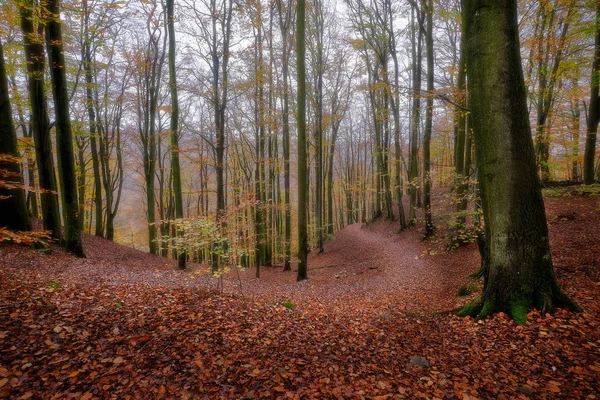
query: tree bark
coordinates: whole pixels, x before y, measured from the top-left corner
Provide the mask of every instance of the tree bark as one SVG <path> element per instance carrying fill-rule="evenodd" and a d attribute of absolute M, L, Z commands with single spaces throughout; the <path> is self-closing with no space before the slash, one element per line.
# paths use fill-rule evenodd
<path fill-rule="evenodd" d="M 35 145 L 36 161 L 41 192 L 41 204 L 43 224 L 44 229 L 52 231 L 53 236 L 59 240 L 62 236 L 56 178 L 55 174 L 50 131 L 51 125 L 49 120 L 44 78 L 45 66 L 45 54 L 42 39 L 42 26 L 38 25 L 37 32 L 34 25 L 34 4 L 32 0 L 26 0 L 19 5 L 20 16 L 27 67 L 28 89 L 31 111 L 31 118 Z"/>
<path fill-rule="evenodd" d="M 31 224 L 27 207 L 25 192 L 21 186 L 22 178 L 20 164 L 18 161 L 19 155 L 17 148 L 17 139 L 12 114 L 8 89 L 7 75 L 5 67 L 2 43 L 0 41 L 0 157 L 11 157 L 14 159 L 0 159 L 0 210 L 0 226 L 16 231 L 27 231 L 31 230 Z"/>
<path fill-rule="evenodd" d="M 299 0 L 297 4 L 297 19 L 296 23 L 297 27 L 296 41 L 297 63 L 297 99 L 298 169 L 298 256 L 299 260 L 297 280 L 299 281 L 308 279 L 307 273 L 308 267 L 307 261 L 308 249 L 308 231 L 307 227 L 308 193 L 307 149 L 306 126 L 306 101 L 305 62 L 305 0 Z"/>
<path fill-rule="evenodd" d="M 290 47 L 288 42 L 289 30 L 292 18 L 292 9 L 290 4 L 284 8 L 282 0 L 278 0 L 277 4 L 279 13 L 280 26 L 282 38 L 282 56 L 283 102 L 282 121 L 284 169 L 284 211 L 285 227 L 284 250 L 284 271 L 291 271 L 291 267 L 290 263 L 291 257 L 291 209 L 290 186 L 290 145 L 289 108 L 289 69 Z"/>
<path fill-rule="evenodd" d="M 79 207 L 77 199 L 77 185 L 73 144 L 73 136 L 71 126 L 68 91 L 66 75 L 66 65 L 64 55 L 61 23 L 60 18 L 59 0 L 47 0 L 46 11 L 49 15 L 46 27 L 46 43 L 48 51 L 56 119 L 56 134 L 58 169 L 60 180 L 61 192 L 64 220 L 64 235 L 62 243 L 66 250 L 80 257 L 85 257 L 79 226 Z"/>
<path fill-rule="evenodd" d="M 598 124 L 600 120 L 600 29 L 600 2 L 596 7 L 596 24 L 595 45 L 594 58 L 592 64 L 592 70 L 590 83 L 591 91 L 588 118 L 588 125 L 584 157 L 583 176 L 584 184 L 589 185 L 595 183 L 594 174 L 594 169 Z"/>
<path fill-rule="evenodd" d="M 425 128 L 423 138 L 423 206 L 425 221 L 425 238 L 429 237 L 433 235 L 435 228 L 432 221 L 431 204 L 431 178 L 430 174 L 431 150 L 430 151 L 433 116 L 433 101 L 434 79 L 433 39 L 433 0 L 428 0 L 427 4 L 425 8 L 427 15 L 426 47 L 427 55 L 427 91 Z"/>
<path fill-rule="evenodd" d="M 461 314 L 470 314 L 481 318 L 500 311 L 509 312 L 517 324 L 524 324 L 529 308 L 537 308 L 545 312 L 557 307 L 579 308 L 562 291 L 557 284 L 549 247 L 547 224 L 539 179 L 536 172 L 535 157 L 527 109 L 526 94 L 520 56 L 516 0 L 462 0 L 466 37 L 468 87 L 475 138 L 476 155 L 489 259 L 484 272 L 484 287 L 481 299 L 463 309 Z"/>
<path fill-rule="evenodd" d="M 183 202 L 181 178 L 179 154 L 179 131 L 178 127 L 179 119 L 179 109 L 178 94 L 176 74 L 176 45 L 174 23 L 174 0 L 166 0 L 168 36 L 169 40 L 168 56 L 169 78 L 171 101 L 170 136 L 171 142 L 171 170 L 174 200 L 175 204 L 175 217 L 180 220 L 184 218 L 183 207 Z M 185 249 L 177 252 L 178 268 L 182 270 L 186 268 L 186 263 L 187 255 Z M 176 234 L 181 237 L 183 233 L 180 229 Z"/>

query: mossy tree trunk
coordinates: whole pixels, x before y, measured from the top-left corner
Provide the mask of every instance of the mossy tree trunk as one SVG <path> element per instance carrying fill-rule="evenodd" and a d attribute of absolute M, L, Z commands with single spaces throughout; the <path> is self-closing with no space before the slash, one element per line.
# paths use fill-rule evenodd
<path fill-rule="evenodd" d="M 297 6 L 297 19 L 296 23 L 297 27 L 296 40 L 297 66 L 297 100 L 298 170 L 298 257 L 299 259 L 297 281 L 306 280 L 308 267 L 307 259 L 308 251 L 308 228 L 307 224 L 308 196 L 308 180 L 306 124 L 306 110 L 305 53 L 305 0 L 299 0 Z"/>
<path fill-rule="evenodd" d="M 27 207 L 25 192 L 22 187 L 10 188 L 5 186 L 7 183 L 19 185 L 22 180 L 20 165 L 17 161 L 19 154 L 17 147 L 17 140 L 16 135 L 9 98 L 7 77 L 5 68 L 2 44 L 0 41 L 0 156 L 4 157 L 8 156 L 16 158 L 13 160 L 4 160 L 0 159 L 0 210 L 0 225 L 16 231 L 25 231 L 32 230 Z M 8 176 L 4 176 L 5 172 Z"/>
<path fill-rule="evenodd" d="M 526 101 L 526 95 L 520 56 L 516 0 L 462 0 L 466 37 L 468 87 L 475 139 L 475 153 L 478 170 L 489 260 L 484 271 L 484 289 L 480 300 L 463 309 L 462 313 L 482 317 L 501 311 L 509 312 L 517 323 L 524 324 L 528 309 L 535 308 L 550 312 L 554 307 L 579 308 L 562 291 L 557 284 L 550 252 L 546 219 L 540 184 L 537 174 Z"/>
<path fill-rule="evenodd" d="M 64 235 L 62 243 L 66 250 L 80 257 L 85 257 L 79 226 L 79 210 L 73 141 L 73 137 L 70 118 L 69 100 L 66 73 L 66 65 L 64 55 L 59 5 L 59 0 L 48 0 L 46 4 L 46 10 L 48 17 L 46 28 L 46 43 L 48 52 L 56 119 L 56 134 L 58 169 L 59 173 L 64 222 Z"/>

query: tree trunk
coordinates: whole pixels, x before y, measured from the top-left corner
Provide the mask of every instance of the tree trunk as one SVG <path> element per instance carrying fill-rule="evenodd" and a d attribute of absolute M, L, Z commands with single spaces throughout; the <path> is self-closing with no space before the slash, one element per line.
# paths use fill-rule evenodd
<path fill-rule="evenodd" d="M 297 26 L 296 41 L 297 63 L 297 98 L 298 162 L 298 256 L 299 260 L 297 280 L 299 281 L 308 279 L 307 273 L 308 267 L 307 261 L 308 249 L 307 209 L 308 211 L 308 178 L 307 163 L 308 159 L 307 152 L 306 123 L 306 93 L 305 70 L 305 0 L 299 0 L 297 4 Z"/>
<path fill-rule="evenodd" d="M 431 186 L 430 165 L 431 157 L 430 149 L 432 129 L 433 113 L 434 68 L 433 49 L 433 1 L 429 0 L 426 7 L 427 19 L 426 48 L 427 52 L 427 91 L 425 131 L 423 137 L 423 206 L 425 221 L 425 237 L 430 237 L 434 232 L 435 228 L 432 221 L 431 206 Z"/>
<path fill-rule="evenodd" d="M 168 36 L 169 40 L 168 56 L 169 78 L 171 101 L 170 133 L 171 145 L 171 172 L 175 210 L 175 217 L 180 220 L 184 218 L 183 211 L 183 202 L 181 178 L 179 155 L 179 132 L 178 128 L 179 118 L 179 108 L 177 84 L 176 73 L 176 47 L 174 21 L 174 0 L 166 0 Z M 182 270 L 186 268 L 186 259 L 187 257 L 185 249 L 179 249 L 177 254 L 178 268 Z M 176 234 L 181 237 L 183 233 L 180 229 Z"/>
<path fill-rule="evenodd" d="M 289 67 L 290 45 L 288 42 L 289 38 L 289 29 L 291 22 L 292 9 L 290 4 L 284 8 L 283 1 L 278 0 L 277 4 L 279 13 L 280 26 L 282 38 L 282 56 L 283 102 L 283 109 L 282 114 L 283 124 L 282 128 L 283 134 L 284 180 L 284 209 L 285 227 L 284 250 L 284 271 L 291 271 L 291 267 L 290 263 L 291 257 L 291 210 L 290 187 L 290 145 L 289 106 Z"/>
<path fill-rule="evenodd" d="M 89 14 L 87 0 L 82 2 L 84 14 L 85 39 L 83 53 L 83 64 L 85 73 L 86 87 L 86 106 L 88 114 L 89 124 L 89 132 L 94 180 L 95 223 L 95 235 L 99 237 L 103 237 L 103 213 L 102 190 L 102 185 L 100 169 L 100 158 L 98 150 L 98 141 L 96 117 L 93 100 L 93 88 L 94 84 L 93 77 L 92 66 L 91 45 L 89 35 Z"/>
<path fill-rule="evenodd" d="M 484 289 L 480 300 L 462 309 L 462 314 L 470 314 L 481 318 L 500 311 L 507 311 L 518 324 L 524 324 L 529 308 L 537 308 L 545 312 L 557 307 L 579 308 L 562 291 L 557 284 L 550 252 L 546 219 L 540 184 L 536 171 L 534 149 L 531 135 L 519 46 L 516 0 L 462 0 L 466 37 L 468 87 L 475 137 L 476 155 L 489 258 L 484 274 Z"/>
<path fill-rule="evenodd" d="M 73 145 L 73 138 L 70 119 L 69 101 L 66 74 L 66 66 L 63 47 L 59 5 L 59 0 L 48 0 L 46 7 L 49 17 L 46 27 L 46 41 L 48 52 L 56 119 L 56 134 L 58 169 L 60 180 L 61 192 L 64 220 L 64 236 L 62 242 L 63 246 L 70 252 L 80 257 L 85 257 L 79 227 L 79 208 L 77 198 L 77 185 Z"/>
<path fill-rule="evenodd" d="M 25 192 L 21 186 L 22 178 L 20 164 L 18 161 L 19 155 L 17 148 L 17 138 L 12 116 L 4 59 L 2 43 L 0 41 L 0 158 L 0 193 L 0 208 L 3 210 L 0 213 L 0 226 L 16 231 L 26 231 L 31 230 L 31 224 L 27 207 Z M 10 157 L 15 159 L 4 159 Z M 9 187 L 13 185 L 17 187 Z"/>
<path fill-rule="evenodd" d="M 416 222 L 417 194 L 418 162 L 418 147 L 421 101 L 420 95 L 421 79 L 421 28 L 419 22 L 415 28 L 414 13 L 419 11 L 413 9 L 412 28 L 411 40 L 412 46 L 412 98 L 411 121 L 410 149 L 409 172 L 410 203 L 409 218 L 409 224 L 413 226 Z"/>
<path fill-rule="evenodd" d="M 28 89 L 31 110 L 31 114 L 39 181 L 41 191 L 41 205 L 44 230 L 51 230 L 55 238 L 60 239 L 62 235 L 57 188 L 50 132 L 51 127 L 49 119 L 45 90 L 44 74 L 45 70 L 45 54 L 42 39 L 42 25 L 37 26 L 39 31 L 35 31 L 33 14 L 34 4 L 32 0 L 23 1 L 19 6 L 25 53 L 25 57 L 27 65 Z"/>
<path fill-rule="evenodd" d="M 466 63 L 465 56 L 466 36 L 464 30 L 464 23 L 462 23 L 457 82 L 455 100 L 458 105 L 454 111 L 455 131 L 456 144 L 455 145 L 455 173 L 456 209 L 457 213 L 456 228 L 458 232 L 465 229 L 466 219 L 465 214 L 468 206 L 466 195 L 468 185 L 466 180 L 469 173 L 465 166 L 466 150 L 466 121 L 467 117 L 466 104 L 467 95 L 466 88 Z M 471 150 L 469 145 L 468 152 Z"/>
<path fill-rule="evenodd" d="M 588 119 L 588 125 L 584 157 L 583 175 L 584 184 L 589 185 L 594 183 L 594 169 L 598 124 L 600 120 L 600 39 L 600 2 L 596 7 L 596 32 L 594 58 L 592 64 L 592 70 L 590 84 L 591 90 Z"/>

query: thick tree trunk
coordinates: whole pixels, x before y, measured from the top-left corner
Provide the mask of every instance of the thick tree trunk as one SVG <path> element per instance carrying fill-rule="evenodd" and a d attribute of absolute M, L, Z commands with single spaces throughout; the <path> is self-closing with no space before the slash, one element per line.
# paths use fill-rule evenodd
<path fill-rule="evenodd" d="M 43 224 L 44 229 L 52 231 L 54 237 L 58 239 L 62 237 L 56 178 L 55 174 L 50 131 L 51 127 L 49 119 L 45 90 L 44 74 L 45 70 L 45 54 L 42 39 L 42 27 L 38 25 L 38 31 L 35 30 L 33 13 L 34 5 L 32 0 L 26 0 L 19 5 L 21 23 L 27 67 L 28 89 L 31 111 L 32 123 L 36 157 L 41 194 L 41 204 Z"/>
<path fill-rule="evenodd" d="M 79 227 L 79 208 L 77 198 L 77 185 L 73 145 L 73 138 L 70 119 L 69 101 L 66 74 L 66 66 L 63 47 L 59 5 L 59 0 L 48 0 L 46 7 L 49 17 L 46 27 L 46 40 L 48 51 L 56 119 L 56 134 L 58 169 L 59 173 L 64 220 L 64 228 L 63 246 L 69 251 L 80 257 L 85 257 Z"/>
<path fill-rule="evenodd" d="M 550 252 L 546 219 L 540 184 L 537 174 L 526 101 L 526 95 L 520 56 L 516 0 L 462 0 L 466 37 L 468 86 L 475 138 L 476 154 L 489 258 L 484 274 L 484 287 L 481 300 L 463 309 L 461 313 L 484 317 L 498 311 L 508 311 L 518 324 L 524 324 L 528 309 L 533 307 L 549 312 L 555 307 L 579 308 L 562 292 L 557 283 Z"/>
<path fill-rule="evenodd" d="M 20 164 L 18 161 L 19 155 L 17 148 L 17 141 L 10 103 L 7 78 L 5 67 L 2 44 L 0 41 L 0 158 L 0 193 L 0 226 L 16 231 L 26 231 L 31 230 L 31 224 L 27 207 L 25 192 L 23 188 L 19 187 L 22 180 Z M 6 185 L 14 185 L 18 187 L 11 188 Z M 12 160 L 2 158 L 9 157 L 15 158 Z"/>

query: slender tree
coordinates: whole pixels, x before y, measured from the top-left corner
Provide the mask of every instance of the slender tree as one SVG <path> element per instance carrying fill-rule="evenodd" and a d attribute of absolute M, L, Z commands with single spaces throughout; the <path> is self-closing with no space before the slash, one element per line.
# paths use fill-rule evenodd
<path fill-rule="evenodd" d="M 56 119 L 56 134 L 58 169 L 59 174 L 64 221 L 64 229 L 63 246 L 69 251 L 80 257 L 85 257 L 79 226 L 79 207 L 77 197 L 77 185 L 73 144 L 73 137 L 69 112 L 69 99 L 66 75 L 66 65 L 64 55 L 59 0 L 47 0 L 45 11 L 49 14 L 46 23 L 46 43 L 48 52 Z"/>
<path fill-rule="evenodd" d="M 17 148 L 17 141 L 9 97 L 7 77 L 5 66 L 2 43 L 0 41 L 0 207 L 2 211 L 0 214 L 0 225 L 16 231 L 26 231 L 31 230 L 31 224 L 27 207 L 25 192 L 20 184 L 22 180 L 20 164 L 18 161 L 19 154 Z"/>
<path fill-rule="evenodd" d="M 589 109 L 587 122 L 588 122 L 585 150 L 584 157 L 583 176 L 584 184 L 588 185 L 594 183 L 594 168 L 598 125 L 600 121 L 600 30 L 600 3 L 597 3 L 596 10 L 596 24 L 595 43 L 594 56 L 592 64 L 592 70 L 590 82 L 591 90 Z"/>
<path fill-rule="evenodd" d="M 94 191 L 95 229 L 94 234 L 99 237 L 104 237 L 103 221 L 103 210 L 102 181 L 100 169 L 101 158 L 98 148 L 98 128 L 96 112 L 94 105 L 94 97 L 93 93 L 94 81 L 92 54 L 92 43 L 90 29 L 90 10 L 87 0 L 82 1 L 84 25 L 84 40 L 82 52 L 83 54 L 82 61 L 84 69 L 86 83 L 85 87 L 86 95 L 86 107 L 88 112 L 89 132 L 89 140 L 92 157 L 92 164 L 94 179 Z M 84 201 L 83 196 L 80 196 L 80 202 Z M 84 174 L 82 179 L 86 179 Z M 80 168 L 84 167 L 81 164 Z"/>
<path fill-rule="evenodd" d="M 166 0 L 167 21 L 169 46 L 168 53 L 169 80 L 171 100 L 170 135 L 171 143 L 171 170 L 175 208 L 175 218 L 180 219 L 184 218 L 183 209 L 183 202 L 179 154 L 179 131 L 178 127 L 179 121 L 179 107 L 177 83 L 176 72 L 176 42 L 174 24 L 174 0 Z M 179 269 L 186 269 L 186 251 L 180 250 L 177 256 Z M 178 232 L 179 236 L 183 232 Z"/>
<path fill-rule="evenodd" d="M 289 82 L 289 65 L 291 52 L 290 33 L 289 33 L 292 22 L 292 9 L 291 2 L 284 6 L 283 0 L 278 0 L 277 3 L 282 41 L 282 62 L 283 100 L 282 121 L 284 169 L 284 210 L 285 226 L 284 249 L 284 271 L 290 271 L 291 267 L 290 263 L 291 257 L 291 208 L 290 185 L 290 144 L 289 99 L 290 95 Z"/>
<path fill-rule="evenodd" d="M 427 17 L 426 40 L 427 62 L 427 86 L 426 115 L 425 128 L 423 138 L 423 207 L 425 219 L 425 237 L 431 236 L 434 232 L 434 226 L 432 221 L 431 204 L 431 154 L 431 141 L 433 114 L 434 67 L 433 48 L 433 0 L 428 0 L 426 4 L 423 0 L 423 7 L 426 11 Z"/>
<path fill-rule="evenodd" d="M 539 178 L 536 172 L 533 142 L 531 138 L 519 44 L 516 0 L 462 0 L 465 27 L 468 85 L 475 138 L 476 156 L 485 224 L 487 261 L 483 268 L 484 286 L 481 298 L 463 309 L 461 313 L 484 317 L 498 311 L 508 311 L 517 323 L 524 324 L 529 308 L 551 311 L 555 307 L 579 308 L 563 292 L 557 284 L 550 252 L 547 225 Z"/>
<path fill-rule="evenodd" d="M 307 224 L 308 198 L 308 181 L 306 123 L 306 100 L 305 61 L 305 0 L 299 0 L 297 4 L 297 17 L 296 24 L 297 28 L 296 37 L 297 73 L 297 101 L 298 167 L 298 256 L 299 260 L 297 280 L 299 281 L 308 279 L 307 271 L 308 267 L 307 257 L 308 253 L 308 228 Z"/>

